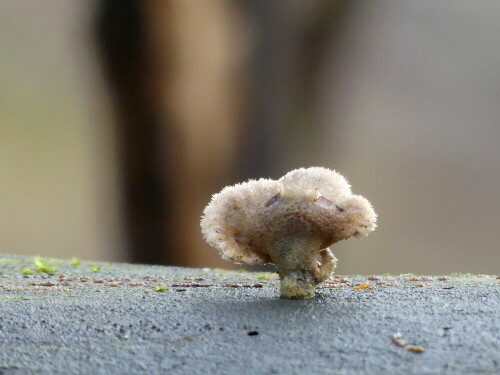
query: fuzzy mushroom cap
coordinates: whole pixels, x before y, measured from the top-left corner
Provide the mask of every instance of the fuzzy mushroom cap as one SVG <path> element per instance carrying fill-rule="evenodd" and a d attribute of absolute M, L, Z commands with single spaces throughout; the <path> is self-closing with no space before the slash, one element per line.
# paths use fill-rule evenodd
<path fill-rule="evenodd" d="M 314 246 L 318 251 L 326 248 L 334 243 L 352 236 L 359 238 L 364 237 L 376 228 L 376 215 L 369 201 L 358 195 L 353 195 L 346 179 L 338 173 L 325 168 L 314 167 L 298 169 L 290 172 L 277 181 L 268 179 L 253 180 L 225 188 L 219 193 L 214 195 L 205 210 L 201 222 L 202 232 L 207 242 L 219 250 L 222 258 L 236 263 L 263 264 L 272 262 L 271 252 L 282 239 L 292 237 Z"/>

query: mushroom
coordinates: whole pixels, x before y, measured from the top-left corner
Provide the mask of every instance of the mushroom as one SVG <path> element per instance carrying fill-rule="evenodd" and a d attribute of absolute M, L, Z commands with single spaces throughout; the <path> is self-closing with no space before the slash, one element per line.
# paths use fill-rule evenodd
<path fill-rule="evenodd" d="M 328 247 L 336 242 L 352 237 L 361 238 L 366 236 L 375 229 L 377 217 L 370 203 L 364 197 L 352 194 L 347 180 L 337 172 L 325 168 L 313 167 L 293 170 L 278 180 L 265 179 L 253 180 L 225 188 L 219 193 L 214 195 L 204 211 L 201 221 L 201 227 L 205 240 L 212 246 L 218 249 L 222 258 L 236 263 L 257 264 L 273 263 L 276 267 L 281 281 L 281 297 L 290 299 L 309 298 L 314 296 L 315 285 L 329 278 L 333 272 L 336 264 L 336 259 Z"/>

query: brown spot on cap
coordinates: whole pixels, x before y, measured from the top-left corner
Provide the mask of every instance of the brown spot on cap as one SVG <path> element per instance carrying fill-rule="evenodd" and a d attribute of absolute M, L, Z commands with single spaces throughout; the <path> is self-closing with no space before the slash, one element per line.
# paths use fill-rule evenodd
<path fill-rule="evenodd" d="M 266 208 L 269 207 L 277 202 L 281 198 L 281 194 L 279 193 L 276 194 L 276 195 L 271 198 L 268 202 L 266 202 L 265 206 Z"/>

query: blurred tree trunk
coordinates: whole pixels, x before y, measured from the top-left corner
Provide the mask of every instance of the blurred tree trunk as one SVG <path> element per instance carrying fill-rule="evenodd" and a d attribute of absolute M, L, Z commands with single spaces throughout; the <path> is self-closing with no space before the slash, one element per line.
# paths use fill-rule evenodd
<path fill-rule="evenodd" d="M 125 199 L 126 229 L 132 261 L 151 263 L 165 263 L 195 266 L 223 264 L 200 236 L 199 221 L 203 209 L 211 194 L 233 181 L 237 134 L 238 125 L 241 121 L 242 56 L 244 52 L 244 26 L 238 23 L 238 13 L 229 1 L 215 0 L 194 3 L 182 0 L 102 0 L 99 5 L 97 20 L 97 36 L 106 76 L 114 94 Z"/>

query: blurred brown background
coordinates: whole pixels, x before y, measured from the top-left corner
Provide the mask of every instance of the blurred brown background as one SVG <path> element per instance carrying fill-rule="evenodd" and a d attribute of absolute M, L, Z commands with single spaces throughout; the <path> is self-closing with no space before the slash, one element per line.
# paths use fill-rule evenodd
<path fill-rule="evenodd" d="M 209 0 L 51 0 L 0 0 L 0 249 L 2 253 L 199 266 L 230 267 L 200 238 L 199 217 L 210 196 L 224 186 L 250 178 L 277 177 L 296 167 L 319 165 L 335 169 L 349 178 L 355 192 L 368 197 L 379 215 L 379 228 L 365 241 L 350 240 L 334 247 L 341 273 L 400 273 L 499 272 L 500 184 L 500 5 L 499 1 L 401 1 Z"/>

